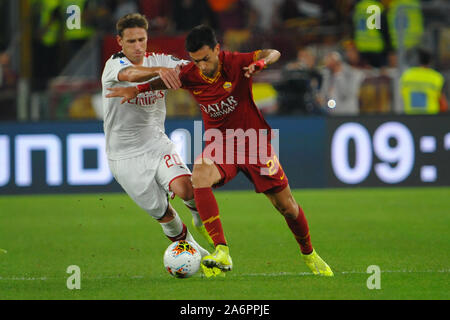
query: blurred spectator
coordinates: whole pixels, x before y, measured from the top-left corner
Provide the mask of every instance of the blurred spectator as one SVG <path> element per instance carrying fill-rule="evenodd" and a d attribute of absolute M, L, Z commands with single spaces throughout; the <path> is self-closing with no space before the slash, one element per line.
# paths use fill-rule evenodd
<path fill-rule="evenodd" d="M 4 53 L 0 53 L 0 89 L 10 88 L 14 88 L 16 85 L 17 76 L 16 72 L 12 69 L 11 63 L 11 59 L 10 55 L 6 52 L 2 52 Z"/>
<path fill-rule="evenodd" d="M 336 18 L 338 23 L 346 29 L 350 26 L 351 26 L 352 14 L 352 9 L 354 5 L 355 0 L 337 0 L 339 1 L 334 1 L 335 6 L 335 10 L 337 14 Z"/>
<path fill-rule="evenodd" d="M 344 55 L 344 60 L 351 66 L 359 69 L 366 68 L 369 66 L 363 62 L 360 57 L 360 55 L 356 47 L 354 42 L 350 40 L 349 40 L 342 42 L 342 48 Z"/>
<path fill-rule="evenodd" d="M 349 115 L 359 115 L 359 104 L 358 100 L 359 90 L 364 77 L 363 73 L 347 64 L 343 61 L 341 55 L 337 52 L 331 52 L 325 57 L 324 62 L 325 68 L 323 71 L 323 80 L 319 100 L 322 107 L 326 108 L 330 114 Z"/>
<path fill-rule="evenodd" d="M 249 8 L 246 0 L 208 0 L 209 5 L 213 12 L 217 22 L 217 25 L 212 27 L 219 30 L 221 34 L 231 29 L 242 29 L 247 28 L 248 22 L 248 12 Z"/>
<path fill-rule="evenodd" d="M 174 0 L 172 4 L 173 8 L 173 12 L 172 16 L 174 21 L 176 31 L 188 31 L 194 27 L 201 24 L 206 24 L 214 28 L 216 27 L 213 12 L 209 6 L 208 2 L 205 0 Z"/>
<path fill-rule="evenodd" d="M 50 78 L 56 76 L 60 70 L 61 66 L 61 46 L 63 29 L 62 22 L 66 20 L 61 16 L 61 4 L 59 0 L 35 0 L 32 7 L 33 25 L 33 70 L 34 80 L 33 87 L 39 91 L 45 89 Z"/>
<path fill-rule="evenodd" d="M 419 49 L 418 52 L 419 66 L 410 68 L 405 71 L 401 77 L 400 82 L 400 88 L 403 101 L 404 112 L 407 114 L 436 114 L 440 112 L 446 112 L 448 109 L 448 104 L 443 90 L 444 82 L 444 77 L 437 71 L 431 69 L 432 56 L 427 50 Z"/>
<path fill-rule="evenodd" d="M 285 20 L 302 17 L 305 18 L 314 18 L 319 19 L 322 14 L 322 9 L 321 5 L 316 2 L 318 1 L 294 0 L 284 0 L 281 9 L 282 16 L 283 20 Z"/>
<path fill-rule="evenodd" d="M 172 23 L 172 1 L 162 0 L 154 0 L 150 1 L 146 0 L 140 0 L 139 3 L 140 12 L 148 18 L 149 22 L 149 28 L 150 32 L 155 31 L 165 31 L 169 28 Z"/>
<path fill-rule="evenodd" d="M 282 81 L 276 84 L 275 87 L 278 92 L 279 113 L 286 114 L 300 113 L 307 114 L 320 112 L 320 107 L 317 100 L 317 94 L 321 84 L 322 78 L 316 67 L 316 57 L 311 48 L 303 48 L 298 51 L 297 60 L 287 64 L 283 70 L 281 75 Z"/>
<path fill-rule="evenodd" d="M 117 5 L 114 11 L 113 16 L 114 20 L 117 21 L 121 18 L 127 14 L 138 12 L 138 7 L 135 1 L 133 0 L 117 0 Z"/>
<path fill-rule="evenodd" d="M 6 52 L 2 52 L 0 55 L 0 120 L 12 120 L 16 118 L 16 110 L 15 106 L 17 97 L 16 85 L 17 83 L 17 75 L 14 71 L 11 65 L 11 59 L 10 54 Z"/>
<path fill-rule="evenodd" d="M 247 51 L 253 50 L 246 47 L 251 46 L 255 41 L 255 34 L 249 29 L 229 29 L 224 33 L 223 38 L 223 49 L 230 51 L 240 51 L 242 52 Z"/>
<path fill-rule="evenodd" d="M 11 40 L 11 37 L 13 33 L 13 30 L 11 30 L 10 25 L 9 17 L 10 13 L 10 7 L 11 3 L 10 1 L 6 1 L 2 0 L 4 1 L 0 1 L 0 51 L 2 51 L 6 49 Z"/>
<path fill-rule="evenodd" d="M 387 57 L 392 51 L 387 24 L 386 13 L 382 4 L 375 0 L 360 0 L 355 6 L 353 14 L 353 37 L 356 47 L 360 54 L 361 60 L 373 67 L 378 68 L 386 66 L 388 61 Z M 370 30 L 367 25 L 368 19 L 373 13 L 368 13 L 367 9 L 371 6 L 376 6 L 379 8 L 380 16 L 380 28 L 375 27 Z"/>
<path fill-rule="evenodd" d="M 249 0 L 250 10 L 249 14 L 250 26 L 254 29 L 266 32 L 268 31 L 272 31 L 276 26 L 280 24 L 281 20 L 279 10 L 284 0 Z"/>
<path fill-rule="evenodd" d="M 316 57 L 313 52 L 314 51 L 310 48 L 302 48 L 298 50 L 297 56 L 297 60 L 294 61 L 286 64 L 286 69 L 289 70 L 313 70 L 316 66 Z"/>
<path fill-rule="evenodd" d="M 116 7 L 114 2 L 107 0 L 90 0 L 93 2 L 89 2 L 89 11 L 91 12 L 90 23 L 91 27 L 94 27 L 96 31 L 111 33 L 115 33 L 115 25 L 116 19 L 115 21 L 113 17 L 113 13 Z"/>
<path fill-rule="evenodd" d="M 340 9 L 345 7 L 345 0 L 338 1 L 316 0 L 283 0 L 280 6 L 280 15 L 283 21 L 299 19 L 314 19 L 324 25 L 334 24 L 338 23 L 337 19 L 342 11 Z"/>
<path fill-rule="evenodd" d="M 390 3 L 387 15 L 388 24 L 390 37 L 393 49 L 397 49 L 398 47 L 399 35 L 402 34 L 403 41 L 402 42 L 404 49 L 410 49 L 416 46 L 420 43 L 423 32 L 423 18 L 419 0 L 395 0 Z"/>

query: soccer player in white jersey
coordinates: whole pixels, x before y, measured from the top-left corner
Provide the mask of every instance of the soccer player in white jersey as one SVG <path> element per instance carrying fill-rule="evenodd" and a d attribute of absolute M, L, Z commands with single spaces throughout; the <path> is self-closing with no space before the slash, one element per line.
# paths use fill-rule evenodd
<path fill-rule="evenodd" d="M 106 99 L 107 88 L 119 86 L 128 86 L 132 83 L 140 83 L 159 76 L 168 88 L 175 89 L 180 88 L 181 84 L 177 74 L 177 65 L 185 62 L 170 55 L 150 53 L 146 53 L 148 22 L 143 15 L 136 13 L 124 16 L 117 23 L 117 40 L 123 51 L 115 54 L 106 62 L 102 76 L 104 119 L 104 130 L 106 138 L 106 151 L 111 171 L 118 182 L 131 198 L 143 209 L 159 222 L 165 234 L 171 241 L 186 240 L 194 242 L 203 256 L 210 254 L 198 245 L 168 200 L 168 194 L 173 193 L 182 199 L 193 215 L 193 224 L 202 235 L 212 244 L 212 241 L 204 227 L 195 205 L 190 171 L 178 155 L 175 146 L 165 133 L 164 124 L 166 112 L 165 100 L 166 90 L 151 91 L 140 94 L 134 99 L 122 104 L 120 98 Z"/>

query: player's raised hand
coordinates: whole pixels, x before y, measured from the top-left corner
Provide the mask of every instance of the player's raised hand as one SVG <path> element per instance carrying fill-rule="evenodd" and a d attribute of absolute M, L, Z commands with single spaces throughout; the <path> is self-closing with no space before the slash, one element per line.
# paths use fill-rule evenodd
<path fill-rule="evenodd" d="M 134 98 L 139 94 L 139 91 L 137 87 L 131 86 L 129 87 L 119 87 L 107 88 L 107 90 L 111 92 L 106 95 L 107 98 L 122 97 L 121 104 L 125 103 L 125 102 Z"/>
<path fill-rule="evenodd" d="M 261 59 L 251 64 L 247 67 L 242 68 L 245 72 L 244 76 L 248 78 L 260 71 L 265 67 L 265 60 L 263 59 Z"/>
<path fill-rule="evenodd" d="M 165 68 L 161 67 L 158 73 L 161 79 L 164 83 L 168 89 L 179 89 L 182 85 L 180 80 L 179 77 L 179 69 L 175 68 Z"/>

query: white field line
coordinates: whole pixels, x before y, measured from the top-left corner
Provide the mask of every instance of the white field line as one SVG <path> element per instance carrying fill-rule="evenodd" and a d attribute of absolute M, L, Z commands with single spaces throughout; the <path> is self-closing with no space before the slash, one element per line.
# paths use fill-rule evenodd
<path fill-rule="evenodd" d="M 269 277 L 284 276 L 304 276 L 315 275 L 310 272 L 302 272 L 298 273 L 290 272 L 281 272 L 279 273 L 258 273 L 240 274 L 235 276 L 265 276 Z M 444 269 L 442 270 L 381 270 L 381 273 L 450 273 L 450 269 Z M 344 271 L 340 272 L 332 271 L 336 274 L 340 274 L 344 275 L 351 274 L 368 274 L 367 272 L 361 271 Z"/>
<path fill-rule="evenodd" d="M 230 274 L 230 278 L 243 277 L 272 277 L 295 276 L 313 276 L 313 273 L 307 272 L 301 272 L 297 273 L 293 272 L 280 272 L 278 273 L 248 273 L 240 274 L 238 273 Z M 41 277 L 30 277 L 16 276 L 4 277 L 0 276 L 0 281 L 35 281 L 58 280 L 64 280 L 67 278 Z M 129 276 L 123 276 L 119 275 L 115 276 L 106 276 L 92 277 L 80 275 L 82 279 L 91 280 L 119 279 L 143 279 L 147 277 L 141 275 Z M 450 269 L 444 269 L 442 270 L 381 270 L 381 273 L 450 273 Z M 333 273 L 342 275 L 355 274 L 368 274 L 367 272 L 361 271 L 346 271 L 336 272 Z"/>

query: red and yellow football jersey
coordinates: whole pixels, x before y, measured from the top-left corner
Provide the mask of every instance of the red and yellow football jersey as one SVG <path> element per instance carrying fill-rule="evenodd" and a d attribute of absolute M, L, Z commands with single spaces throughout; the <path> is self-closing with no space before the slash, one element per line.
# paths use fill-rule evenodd
<path fill-rule="evenodd" d="M 205 126 L 205 130 L 212 128 L 218 129 L 225 134 L 226 129 L 242 129 L 245 131 L 250 128 L 255 129 L 267 129 L 270 133 L 270 127 L 265 120 L 254 102 L 252 92 L 252 77 L 248 78 L 244 76 L 243 68 L 254 62 L 258 51 L 248 53 L 244 53 L 221 51 L 219 54 L 219 67 L 214 77 L 210 78 L 204 75 L 198 67 L 192 62 L 182 68 L 180 75 L 180 79 L 182 83 L 182 88 L 189 90 L 199 105 Z"/>
<path fill-rule="evenodd" d="M 288 180 L 270 143 L 272 133 L 270 127 L 255 104 L 252 93 L 252 77 L 246 79 L 244 68 L 256 61 L 258 51 L 247 53 L 242 53 L 222 51 L 219 55 L 219 69 L 213 78 L 206 77 L 193 62 L 182 67 L 180 74 L 180 79 L 182 83 L 182 88 L 189 90 L 199 105 L 202 114 L 205 130 L 212 129 L 220 130 L 224 139 L 225 147 L 221 147 L 217 141 L 205 141 L 205 148 L 200 156 L 212 159 L 220 169 L 221 180 L 215 187 L 225 184 L 235 177 L 239 171 L 243 171 L 255 186 L 256 192 L 265 192 L 269 190 L 273 192 L 281 192 L 288 184 Z M 257 142 L 253 144 L 250 138 L 243 140 L 236 140 L 234 136 L 227 137 L 227 129 L 237 130 L 242 129 L 245 133 L 251 129 L 257 131 Z M 243 142 L 244 148 L 240 148 Z M 264 139 L 260 138 L 265 135 Z"/>

